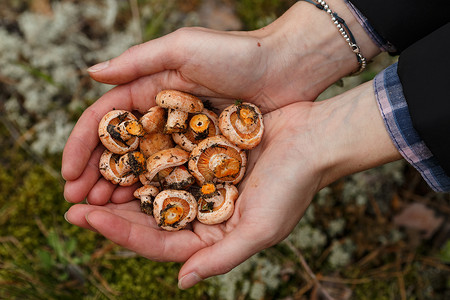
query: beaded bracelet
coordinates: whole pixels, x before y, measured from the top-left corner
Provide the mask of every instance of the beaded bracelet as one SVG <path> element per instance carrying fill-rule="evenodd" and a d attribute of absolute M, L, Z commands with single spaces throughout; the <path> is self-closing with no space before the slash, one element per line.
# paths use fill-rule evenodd
<path fill-rule="evenodd" d="M 302 0 L 315 5 L 319 9 L 324 11 L 330 15 L 333 22 L 336 26 L 343 37 L 350 47 L 353 53 L 355 53 L 359 65 L 359 69 L 351 74 L 352 77 L 359 74 L 366 68 L 367 64 L 366 58 L 362 54 L 360 49 L 356 42 L 355 38 L 347 25 L 344 19 L 343 19 L 336 13 L 331 10 L 328 5 L 324 0 L 314 0 L 318 2 L 315 2 L 312 0 Z"/>

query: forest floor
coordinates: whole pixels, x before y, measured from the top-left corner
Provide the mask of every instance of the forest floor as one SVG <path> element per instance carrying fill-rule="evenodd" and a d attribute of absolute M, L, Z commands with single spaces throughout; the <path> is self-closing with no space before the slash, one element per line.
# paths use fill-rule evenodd
<path fill-rule="evenodd" d="M 151 262 L 91 232 L 77 228 L 64 221 L 63 214 L 69 207 L 62 194 L 64 183 L 60 175 L 61 153 L 68 135 L 83 110 L 111 87 L 92 82 L 87 76 L 86 67 L 118 55 L 132 45 L 167 34 L 183 26 L 203 26 L 220 30 L 252 30 L 270 23 L 296 1 L 284 0 L 201 0 L 179 1 L 173 0 L 85 1 L 15 0 L 0 2 L 0 151 L 0 298 L 5 299 L 326 299 L 328 295 L 335 299 L 450 299 L 450 195 L 433 192 L 414 168 L 400 161 L 346 177 L 320 191 L 297 228 L 285 241 L 256 255 L 229 273 L 206 281 L 187 291 L 177 290 L 177 277 L 180 264 Z M 380 55 L 361 76 L 347 78 L 325 91 L 319 99 L 325 99 L 371 79 L 381 70 L 397 59 L 388 55 Z"/>

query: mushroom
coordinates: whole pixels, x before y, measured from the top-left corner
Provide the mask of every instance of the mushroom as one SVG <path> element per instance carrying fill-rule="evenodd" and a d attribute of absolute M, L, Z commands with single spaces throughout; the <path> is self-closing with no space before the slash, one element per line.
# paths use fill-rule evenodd
<path fill-rule="evenodd" d="M 170 173 L 166 176 L 164 178 L 164 183 L 163 185 L 165 189 L 171 189 L 184 190 L 188 188 L 195 182 L 195 178 L 188 172 L 187 168 L 183 165 L 174 168 L 170 168 Z"/>
<path fill-rule="evenodd" d="M 98 131 L 99 137 L 103 145 L 110 151 L 117 154 L 123 154 L 137 149 L 139 145 L 139 137 L 143 135 L 144 131 L 142 126 L 134 115 L 130 112 L 123 110 L 114 110 L 107 113 L 101 120 L 99 124 Z"/>
<path fill-rule="evenodd" d="M 241 103 L 239 102 L 228 107 L 219 115 L 219 127 L 223 135 L 233 143 L 243 149 L 253 149 L 260 143 L 264 130 L 263 119 L 262 114 L 257 106 L 250 103 Z"/>
<path fill-rule="evenodd" d="M 147 214 L 152 216 L 153 214 L 153 201 L 159 192 L 158 188 L 152 185 L 144 185 L 136 190 L 133 195 L 135 196 L 133 197 L 140 199 L 140 205 L 141 211 Z"/>
<path fill-rule="evenodd" d="M 219 135 L 210 137 L 200 142 L 192 151 L 189 158 L 188 168 L 192 175 L 196 178 L 199 185 L 202 185 L 206 182 L 226 182 L 236 184 L 243 178 L 246 168 L 247 158 L 245 150 L 241 149 L 229 141 L 222 135 Z"/>
<path fill-rule="evenodd" d="M 156 106 L 155 106 L 149 109 L 140 119 L 140 123 L 141 123 L 146 133 L 149 133 L 162 132 L 166 122 L 166 115 L 165 111 L 162 107 Z"/>
<path fill-rule="evenodd" d="M 197 212 L 197 202 L 193 195 L 187 191 L 173 190 L 163 190 L 155 198 L 153 204 L 153 215 L 158 225 L 164 230 L 173 231 L 179 230 L 187 226 L 192 221 L 195 219 Z"/>
<path fill-rule="evenodd" d="M 176 148 L 172 148 L 159 151 L 150 156 L 147 160 L 146 167 L 146 171 L 141 178 L 141 182 L 144 184 L 151 182 L 159 172 L 165 169 L 175 167 L 182 165 L 188 161 L 189 157 L 189 153 L 182 149 Z"/>
<path fill-rule="evenodd" d="M 139 150 L 147 157 L 149 157 L 155 153 L 162 150 L 167 149 L 173 148 L 174 144 L 171 135 L 165 134 L 161 132 L 153 132 L 151 133 L 147 133 L 142 137 L 140 139 Z"/>
<path fill-rule="evenodd" d="M 141 153 L 137 151 L 133 151 L 122 155 L 113 153 L 106 149 L 102 154 L 100 159 L 99 166 L 100 172 L 104 178 L 110 181 L 115 184 L 118 184 L 122 186 L 129 186 L 135 183 L 139 180 L 139 175 L 144 171 L 145 167 L 145 157 Z"/>
<path fill-rule="evenodd" d="M 187 129 L 186 123 L 189 113 L 197 113 L 203 111 L 203 104 L 201 100 L 194 96 L 190 94 L 174 90 L 163 90 L 157 94 L 156 98 L 156 102 L 158 106 L 168 109 L 168 113 L 167 122 L 164 131 L 166 133 L 183 132 Z"/>
<path fill-rule="evenodd" d="M 214 136 L 221 133 L 218 126 L 218 116 L 213 112 L 207 109 L 203 109 L 202 112 L 192 115 L 188 121 L 188 126 L 186 132 L 182 133 L 173 133 L 172 135 L 173 141 L 186 151 L 192 151 L 195 146 L 202 140 L 208 137 Z"/>
<path fill-rule="evenodd" d="M 208 224 L 219 224 L 229 219 L 232 215 L 234 211 L 234 203 L 238 197 L 238 189 L 233 185 L 227 183 L 225 184 L 220 184 L 216 186 L 212 183 L 205 183 L 201 189 L 201 195 L 198 201 L 198 207 L 197 218 L 201 223 Z"/>

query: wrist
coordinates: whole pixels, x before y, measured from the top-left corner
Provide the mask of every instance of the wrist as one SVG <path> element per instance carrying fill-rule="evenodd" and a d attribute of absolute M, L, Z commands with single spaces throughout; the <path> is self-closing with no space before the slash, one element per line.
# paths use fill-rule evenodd
<path fill-rule="evenodd" d="M 327 13 L 318 9 L 314 5 L 300 0 L 288 10 L 284 15 L 268 26 L 253 33 L 263 39 L 263 43 L 269 47 L 270 51 L 268 66 L 284 66 L 289 70 L 289 74 L 280 74 L 285 76 L 287 81 L 294 80 L 302 80 L 301 90 L 302 100 L 313 100 L 324 90 L 339 79 L 359 69 L 359 65 L 356 56 L 352 51 Z M 361 49 L 362 55 L 368 60 L 377 55 L 380 51 L 346 5 L 343 0 L 328 0 L 327 3 L 333 11 L 343 18 L 355 37 L 358 45 Z M 279 75 L 275 69 L 274 76 Z"/>
<path fill-rule="evenodd" d="M 386 129 L 376 102 L 372 82 L 368 82 L 343 94 L 326 101 L 314 103 L 311 115 L 311 119 L 314 124 L 315 150 L 319 154 L 316 158 L 322 179 L 318 187 L 322 188 L 344 176 L 365 170 L 390 162 L 401 159 L 402 157 L 393 143 Z"/>

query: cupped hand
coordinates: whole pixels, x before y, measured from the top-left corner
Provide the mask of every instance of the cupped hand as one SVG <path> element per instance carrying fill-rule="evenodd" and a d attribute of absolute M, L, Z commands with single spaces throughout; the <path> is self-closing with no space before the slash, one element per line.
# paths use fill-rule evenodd
<path fill-rule="evenodd" d="M 298 100 L 314 100 L 316 95 L 304 89 L 309 84 L 310 74 L 309 65 L 289 65 L 293 49 L 275 44 L 269 27 L 264 30 L 260 30 L 248 32 L 229 32 L 219 31 L 203 28 L 183 28 L 157 39 L 131 47 L 121 55 L 108 61 L 99 64 L 88 69 L 90 77 L 100 82 L 116 85 L 130 83 L 132 92 L 139 92 L 140 86 L 145 86 L 148 94 L 155 95 L 162 89 L 169 87 L 173 89 L 185 91 L 199 96 L 238 99 L 244 99 L 258 105 L 263 111 L 268 112 Z"/>
<path fill-rule="evenodd" d="M 308 125 L 309 115 L 312 103 L 302 102 L 264 114 L 266 131 L 260 146 L 251 151 L 246 177 L 239 187 L 240 193 L 233 216 L 227 221 L 218 225 L 204 225 L 195 220 L 190 228 L 175 232 L 166 232 L 158 228 L 153 218 L 140 212 L 139 201 L 132 199 L 132 189 L 123 189 L 113 196 L 113 202 L 102 206 L 78 204 L 71 207 L 66 215 L 67 220 L 76 225 L 96 231 L 118 244 L 154 261 L 168 261 L 185 262 L 179 273 L 179 288 L 189 288 L 201 280 L 216 275 L 226 273 L 259 251 L 277 243 L 286 237 L 298 222 L 312 198 L 319 188 L 321 177 L 316 166 L 313 148 L 314 137 L 309 135 Z M 109 187 L 102 183 L 98 188 L 98 202 L 103 202 L 102 189 L 110 196 Z"/>

